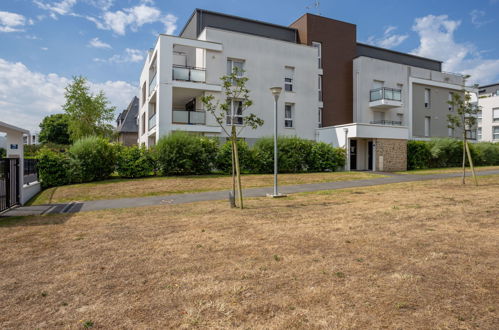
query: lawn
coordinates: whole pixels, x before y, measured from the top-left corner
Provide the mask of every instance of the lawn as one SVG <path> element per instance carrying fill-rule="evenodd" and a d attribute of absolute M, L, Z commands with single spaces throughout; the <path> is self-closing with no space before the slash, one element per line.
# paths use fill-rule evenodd
<path fill-rule="evenodd" d="M 452 167 L 450 168 L 425 169 L 413 170 L 412 170 L 400 172 L 396 172 L 396 174 L 408 174 L 423 175 L 427 175 L 445 173 L 457 173 L 462 172 L 462 167 Z M 480 167 L 475 167 L 475 171 L 479 172 L 480 171 L 499 170 L 499 166 L 478 166 Z M 471 173 L 471 170 L 468 166 L 465 171 L 469 174 Z"/>
<path fill-rule="evenodd" d="M 209 175 L 207 176 L 167 177 L 158 177 L 128 180 L 124 179 L 115 179 L 92 183 L 71 185 L 52 188 L 45 190 L 33 199 L 30 204 L 35 205 L 76 201 L 83 201 L 105 199 L 116 199 L 121 198 L 199 192 L 232 189 L 232 177 L 225 175 Z M 284 185 L 289 185 L 307 183 L 331 182 L 353 180 L 358 180 L 382 177 L 382 175 L 365 172 L 326 172 L 321 173 L 283 174 L 279 175 L 279 184 Z M 273 175 L 243 175 L 242 180 L 243 188 L 273 186 Z"/>
<path fill-rule="evenodd" d="M 300 194 L 281 199 L 256 198 L 247 200 L 247 210 L 229 209 L 226 202 L 209 202 L 61 215 L 0 220 L 0 244 L 2 251 L 0 266 L 0 328 L 75 328 L 92 325 L 96 328 L 123 328 L 150 329 L 173 328 L 248 328 L 435 329 L 499 329 L 499 176 L 481 177 L 479 187 L 459 185 L 459 178 Z"/>

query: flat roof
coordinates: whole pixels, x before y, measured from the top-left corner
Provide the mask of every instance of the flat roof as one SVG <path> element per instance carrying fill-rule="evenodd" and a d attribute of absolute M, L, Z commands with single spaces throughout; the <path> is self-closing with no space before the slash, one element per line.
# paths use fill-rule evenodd
<path fill-rule="evenodd" d="M 371 45 L 358 42 L 357 41 L 357 45 L 368 47 L 383 51 L 392 53 L 394 54 L 407 56 L 419 59 L 431 61 L 441 63 L 443 63 L 443 61 L 441 61 L 434 59 L 429 58 L 415 55 L 408 53 L 406 53 L 389 49 Z"/>
<path fill-rule="evenodd" d="M 2 128 L 4 128 L 9 130 L 16 131 L 24 133 L 29 134 L 29 130 L 28 130 L 21 128 L 15 126 L 4 122 L 2 121 L 0 121 L 0 132 Z"/>

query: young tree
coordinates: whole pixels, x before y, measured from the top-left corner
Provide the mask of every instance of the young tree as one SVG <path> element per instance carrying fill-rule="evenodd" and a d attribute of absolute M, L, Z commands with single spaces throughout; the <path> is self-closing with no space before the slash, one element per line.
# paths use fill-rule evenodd
<path fill-rule="evenodd" d="M 236 194 L 236 181 L 239 200 L 239 207 L 243 210 L 243 200 L 240 171 L 239 156 L 237 146 L 237 140 L 238 136 L 245 127 L 249 127 L 253 129 L 263 125 L 264 121 L 252 113 L 246 114 L 246 112 L 253 102 L 250 100 L 249 91 L 246 87 L 248 78 L 243 76 L 244 70 L 235 67 L 232 73 L 221 77 L 223 92 L 225 98 L 224 102 L 216 101 L 214 95 L 202 96 L 202 103 L 205 105 L 206 111 L 212 115 L 225 133 L 230 138 L 232 150 L 232 191 L 234 199 Z"/>
<path fill-rule="evenodd" d="M 70 144 L 69 127 L 69 116 L 66 114 L 54 114 L 45 117 L 39 126 L 41 129 L 39 137 L 40 137 L 40 142 L 45 143 L 50 142 L 50 143 L 67 145 Z"/>
<path fill-rule="evenodd" d="M 109 101 L 101 90 L 96 96 L 90 93 L 88 84 L 86 78 L 81 76 L 73 77 L 73 82 L 68 85 L 65 89 L 65 96 L 66 102 L 62 108 L 69 116 L 69 129 L 71 140 L 75 141 L 83 137 L 94 136 L 111 137 L 113 132 L 112 126 L 108 123 L 114 119 L 115 107 L 109 107 Z"/>
<path fill-rule="evenodd" d="M 467 156 L 470 165 L 475 183 L 477 186 L 477 181 L 473 166 L 473 162 L 467 139 L 468 133 L 472 131 L 476 126 L 477 120 L 476 115 L 481 110 L 479 106 L 471 102 L 471 94 L 463 88 L 463 90 L 459 93 L 452 93 L 452 99 L 447 103 L 453 107 L 450 109 L 453 113 L 447 115 L 449 126 L 447 127 L 454 129 L 458 128 L 462 130 L 463 151 L 462 164 L 463 171 L 462 182 L 465 185 L 466 158 Z M 466 81 L 470 76 L 468 75 L 464 77 L 464 86 L 466 85 Z"/>

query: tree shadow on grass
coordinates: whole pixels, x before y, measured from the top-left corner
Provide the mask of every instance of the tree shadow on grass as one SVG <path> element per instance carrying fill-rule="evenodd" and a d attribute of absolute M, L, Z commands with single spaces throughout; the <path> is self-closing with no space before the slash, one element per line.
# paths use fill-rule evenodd
<path fill-rule="evenodd" d="M 63 224 L 71 218 L 75 214 L 47 214 L 49 215 L 29 216 L 20 216 L 0 217 L 0 228 L 10 227 L 31 226 L 59 225 Z"/>

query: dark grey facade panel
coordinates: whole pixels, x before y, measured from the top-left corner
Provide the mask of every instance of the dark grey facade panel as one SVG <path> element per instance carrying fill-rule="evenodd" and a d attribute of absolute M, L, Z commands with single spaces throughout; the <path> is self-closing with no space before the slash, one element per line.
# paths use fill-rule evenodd
<path fill-rule="evenodd" d="M 357 56 L 363 56 L 387 61 L 401 64 L 413 66 L 436 71 L 441 71 L 441 66 L 442 62 L 412 55 L 381 48 L 359 43 L 357 43 Z"/>
<path fill-rule="evenodd" d="M 496 94 L 499 89 L 499 83 L 495 84 L 488 85 L 480 86 L 479 86 L 478 90 L 480 95 L 487 94 Z"/>
<path fill-rule="evenodd" d="M 138 115 L 139 105 L 139 99 L 136 97 L 134 97 L 127 108 L 119 115 L 118 119 L 122 119 L 123 121 L 121 125 L 117 125 L 117 131 L 122 133 L 126 132 L 130 132 L 134 133 L 138 132 L 138 127 L 136 119 Z"/>
<path fill-rule="evenodd" d="M 244 18 L 225 14 L 198 9 L 197 8 L 180 34 L 181 37 L 197 38 L 202 31 L 207 27 L 211 27 L 231 31 L 243 33 L 291 42 L 296 43 L 297 41 L 297 33 L 296 29 L 264 22 Z M 191 35 L 192 24 L 196 24 L 196 36 Z"/>

